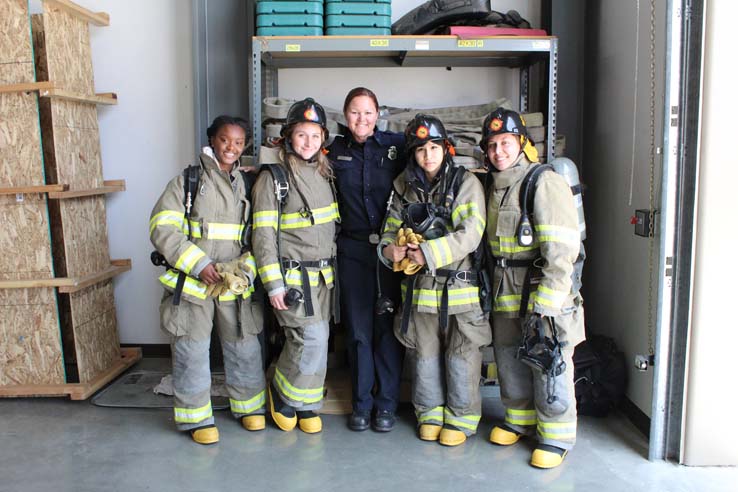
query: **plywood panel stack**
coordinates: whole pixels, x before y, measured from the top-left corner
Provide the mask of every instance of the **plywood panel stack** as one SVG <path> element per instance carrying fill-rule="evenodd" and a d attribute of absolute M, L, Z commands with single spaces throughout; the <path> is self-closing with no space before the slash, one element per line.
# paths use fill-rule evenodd
<path fill-rule="evenodd" d="M 0 124 L 0 221 L 5 232 L 0 235 L 0 281 L 26 281 L 34 279 L 50 279 L 54 277 L 46 194 L 42 193 L 16 193 L 24 189 L 35 187 L 42 189 L 45 184 L 40 138 L 37 94 L 33 91 L 35 78 L 27 0 L 1 0 L 0 5 Z M 54 287 L 0 290 L 0 386 L 38 383 L 45 384 L 64 384 L 65 378 L 56 295 Z M 15 87 L 27 90 L 11 90 Z"/>
<path fill-rule="evenodd" d="M 120 350 L 111 277 L 130 268 L 130 260 L 109 259 L 104 193 L 126 189 L 123 181 L 103 181 L 96 104 L 116 104 L 115 94 L 95 94 L 88 24 L 108 25 L 108 15 L 90 12 L 66 0 L 44 0 L 44 14 L 32 17 L 35 57 L 32 49 L 26 0 L 0 0 L 0 19 L 3 24 L 0 53 L 11 58 L 0 62 L 12 68 L 1 72 L 6 93 L 0 101 L 0 155 L 1 159 L 0 214 L 11 231 L 10 238 L 0 238 L 0 246 L 11 253 L 0 260 L 0 306 L 7 306 L 0 315 L 0 396 L 17 396 L 67 394 L 75 398 L 84 398 L 140 358 L 140 350 Z M 17 91 L 20 82 L 39 93 Z"/>

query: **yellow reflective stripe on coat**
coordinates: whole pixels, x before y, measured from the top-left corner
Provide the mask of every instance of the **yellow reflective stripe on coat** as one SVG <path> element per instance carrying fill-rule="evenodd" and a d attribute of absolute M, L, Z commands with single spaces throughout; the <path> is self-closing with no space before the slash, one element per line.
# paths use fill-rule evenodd
<path fill-rule="evenodd" d="M 499 236 L 498 241 L 490 240 L 489 243 L 494 255 L 498 255 L 502 253 L 517 253 L 534 250 L 540 247 L 537 237 L 534 236 L 533 244 L 529 246 L 520 246 L 516 236 L 504 237 L 506 236 Z"/>
<path fill-rule="evenodd" d="M 455 416 L 448 408 L 444 408 L 444 423 L 452 425 L 458 428 L 462 428 L 470 430 L 474 433 L 476 431 L 478 424 L 481 418 L 481 415 L 473 415 Z"/>
<path fill-rule="evenodd" d="M 306 217 L 303 212 L 298 212 L 281 215 L 281 225 L 282 229 L 290 229 L 305 228 L 314 225 L 318 225 L 332 222 L 339 219 L 339 215 L 337 203 L 333 202 L 329 206 L 311 210 L 314 224 L 311 222 L 310 217 Z"/>
<path fill-rule="evenodd" d="M 219 295 L 218 298 L 219 302 L 235 301 L 238 296 L 231 291 L 229 289 L 226 293 Z M 249 299 L 255 290 L 255 289 L 252 285 L 248 285 L 250 286 L 241 294 L 242 299 Z"/>
<path fill-rule="evenodd" d="M 561 307 L 568 296 L 569 292 L 557 291 L 549 288 L 543 285 L 538 285 L 537 289 L 531 293 L 531 298 L 533 302 L 545 306 L 551 307 L 557 309 Z"/>
<path fill-rule="evenodd" d="M 257 270 L 255 257 L 251 253 L 244 261 L 246 268 L 247 266 L 247 268 L 243 270 L 247 273 L 253 274 L 254 276 L 257 274 Z"/>
<path fill-rule="evenodd" d="M 279 265 L 278 263 L 272 263 L 258 268 L 258 273 L 263 283 L 267 283 L 282 278 L 282 276 Z"/>
<path fill-rule="evenodd" d="M 309 282 L 311 287 L 318 287 L 321 273 L 327 286 L 328 285 L 332 284 L 334 279 L 334 273 L 333 268 L 330 266 L 320 270 L 316 270 L 308 269 L 308 274 Z M 289 269 L 285 271 L 285 284 L 292 286 L 302 286 L 302 277 L 301 270 L 297 269 Z"/>
<path fill-rule="evenodd" d="M 494 299 L 493 308 L 494 312 L 514 312 L 520 310 L 520 304 L 522 297 L 520 294 L 513 294 L 500 296 Z M 527 310 L 530 311 L 533 305 L 533 294 L 531 294 L 528 305 Z"/>
<path fill-rule="evenodd" d="M 184 224 L 184 213 L 172 210 L 164 210 L 154 215 L 150 220 L 150 234 L 157 226 L 171 225 L 182 231 Z"/>
<path fill-rule="evenodd" d="M 235 413 L 246 414 L 259 410 L 265 406 L 265 391 L 263 390 L 252 398 L 248 400 L 236 400 L 232 398 L 229 399 L 231 411 Z"/>
<path fill-rule="evenodd" d="M 174 266 L 177 269 L 186 273 L 189 273 L 199 260 L 205 257 L 205 253 L 199 248 L 194 244 L 189 246 L 179 258 Z"/>
<path fill-rule="evenodd" d="M 400 228 L 402 224 L 401 220 L 391 216 L 387 218 L 385 227 L 385 231 L 396 231 Z"/>
<path fill-rule="evenodd" d="M 419 423 L 425 423 L 431 421 L 436 421 L 442 424 L 443 422 L 444 406 L 437 406 L 427 411 L 423 412 L 416 411 L 416 418 Z"/>
<path fill-rule="evenodd" d="M 475 286 L 462 288 L 448 288 L 448 306 L 459 306 L 479 303 L 479 288 Z M 428 289 L 414 289 L 413 294 L 413 305 L 418 305 L 432 307 L 440 307 L 442 294 L 442 290 Z M 406 293 L 406 287 L 403 283 L 401 286 L 402 296 L 404 300 Z"/>
<path fill-rule="evenodd" d="M 475 227 L 480 236 L 483 235 L 486 223 L 486 219 L 480 214 L 477 204 L 473 201 L 468 203 L 459 205 L 453 211 L 451 215 L 452 222 L 455 228 L 460 223 L 470 217 L 476 218 Z"/>
<path fill-rule="evenodd" d="M 534 229 L 539 242 L 555 242 L 578 246 L 581 240 L 581 235 L 579 231 L 567 227 L 551 225 L 534 225 Z"/>
<path fill-rule="evenodd" d="M 320 401 L 323 396 L 323 387 L 307 389 L 299 389 L 290 384 L 286 377 L 282 374 L 280 370 L 276 368 L 274 380 L 277 386 L 289 399 L 305 403 L 314 403 Z"/>
<path fill-rule="evenodd" d="M 329 266 L 320 270 L 320 272 L 322 275 L 327 286 L 333 283 L 334 277 L 334 272 L 333 267 Z"/>
<path fill-rule="evenodd" d="M 576 438 L 576 422 L 555 422 L 557 423 L 538 421 L 537 429 L 537 433 L 541 436 L 545 438 L 557 440 L 572 440 Z"/>
<path fill-rule="evenodd" d="M 535 409 L 525 410 L 507 408 L 505 415 L 505 422 L 515 425 L 524 426 L 529 426 L 536 425 L 537 421 L 537 414 Z"/>
<path fill-rule="evenodd" d="M 453 260 L 453 258 L 450 246 L 446 237 L 445 236 L 437 239 L 427 241 L 427 243 L 430 247 L 433 255 L 434 265 L 437 267 L 441 267 L 450 264 Z"/>
<path fill-rule="evenodd" d="M 185 234 L 188 234 L 189 229 L 189 225 L 185 218 L 184 213 L 172 210 L 165 210 L 158 213 L 150 219 L 150 235 L 156 227 L 169 225 L 175 227 Z M 192 238 L 201 238 L 201 228 L 199 222 L 190 220 L 192 224 L 193 229 Z"/>
<path fill-rule="evenodd" d="M 205 405 L 198 408 L 184 408 L 174 407 L 174 420 L 178 423 L 198 423 L 213 416 L 211 403 L 210 401 Z"/>
<path fill-rule="evenodd" d="M 205 299 L 206 285 L 202 282 L 196 280 L 190 276 L 186 276 L 183 288 L 183 292 L 199 299 Z M 176 270 L 170 269 L 160 276 L 159 279 L 161 283 L 173 289 L 176 289 L 177 280 L 180 273 Z"/>
<path fill-rule="evenodd" d="M 207 239 L 214 240 L 240 240 L 242 236 L 245 227 L 244 224 L 222 223 L 213 223 L 209 222 L 208 225 Z"/>
<path fill-rule="evenodd" d="M 278 210 L 266 210 L 253 213 L 253 228 L 255 229 L 267 227 L 272 227 L 275 231 L 277 228 Z"/>

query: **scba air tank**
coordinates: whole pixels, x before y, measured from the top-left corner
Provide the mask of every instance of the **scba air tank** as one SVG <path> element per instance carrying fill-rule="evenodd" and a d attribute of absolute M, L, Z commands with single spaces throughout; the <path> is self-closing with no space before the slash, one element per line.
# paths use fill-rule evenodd
<path fill-rule="evenodd" d="M 580 236 L 582 241 L 586 239 L 586 229 L 582 196 L 582 191 L 577 167 L 573 161 L 565 157 L 558 157 L 553 159 L 550 163 L 557 174 L 562 175 L 572 190 L 577 211 L 578 217 Z"/>

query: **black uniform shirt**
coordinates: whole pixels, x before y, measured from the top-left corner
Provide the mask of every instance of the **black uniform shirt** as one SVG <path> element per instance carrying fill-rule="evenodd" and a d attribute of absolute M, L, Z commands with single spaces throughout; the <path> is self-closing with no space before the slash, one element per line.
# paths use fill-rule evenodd
<path fill-rule="evenodd" d="M 386 203 L 392 188 L 392 183 L 395 178 L 405 167 L 404 135 L 400 133 L 384 132 L 375 129 L 374 134 L 363 144 L 354 141 L 348 129 L 345 136 L 337 136 L 329 148 L 328 156 L 332 163 L 335 176 L 341 220 L 341 230 L 347 235 L 363 238 L 380 231 L 386 208 Z"/>

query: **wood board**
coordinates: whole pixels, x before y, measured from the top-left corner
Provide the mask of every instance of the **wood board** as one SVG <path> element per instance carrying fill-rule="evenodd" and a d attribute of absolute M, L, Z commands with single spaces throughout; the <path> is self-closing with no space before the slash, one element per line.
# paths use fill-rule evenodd
<path fill-rule="evenodd" d="M 61 94 L 76 94 L 74 98 L 42 98 L 40 103 L 42 139 L 47 182 L 68 185 L 70 196 L 74 191 L 104 188 L 100 151 L 97 109 L 94 99 L 76 96 L 94 96 L 94 85 L 87 20 L 72 15 L 70 10 L 57 8 L 58 2 L 45 2 L 43 16 L 33 16 L 32 21 L 37 73 L 40 80 L 50 81 Z M 76 372 L 68 377 L 83 384 L 93 381 L 120 357 L 112 282 L 107 280 L 58 297 L 66 363 L 73 363 Z M 49 206 L 51 221 L 55 272 L 60 277 L 83 277 L 93 275 L 110 268 L 104 195 L 74 197 L 52 200 Z"/>
<path fill-rule="evenodd" d="M 115 363 L 88 383 L 60 384 L 27 384 L 0 386 L 0 398 L 7 397 L 37 397 L 68 396 L 73 400 L 83 400 L 88 398 L 131 366 L 141 359 L 141 349 L 137 347 L 121 348 L 121 356 Z"/>
<path fill-rule="evenodd" d="M 58 309 L 55 290 L 51 288 L 0 290 L 0 386 L 36 383 L 59 384 L 65 381 Z M 0 280 L 22 280 L 53 277 L 49 223 L 46 197 L 42 194 L 24 194 L 18 197 L 13 195 L 0 195 L 0 222 L 3 226 L 3 232 L 0 236 Z M 0 187 L 38 186 L 45 184 L 41 150 L 37 96 L 35 92 L 19 92 L 0 93 Z M 26 84 L 35 82 L 29 19 L 26 0 L 0 0 L 0 85 Z"/>
<path fill-rule="evenodd" d="M 76 362 L 78 381 L 83 383 L 91 381 L 100 373 L 105 371 L 120 355 L 112 280 L 108 280 L 70 294 L 60 294 L 60 305 L 62 310 L 69 310 L 63 318 L 63 336 L 68 362 Z"/>

